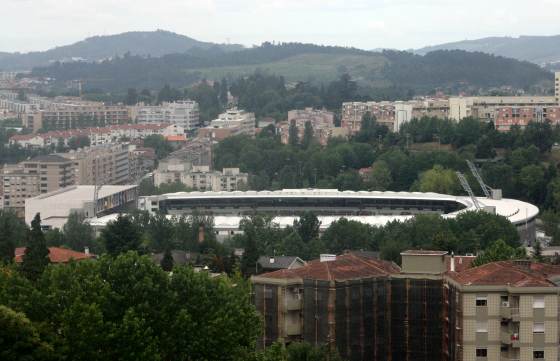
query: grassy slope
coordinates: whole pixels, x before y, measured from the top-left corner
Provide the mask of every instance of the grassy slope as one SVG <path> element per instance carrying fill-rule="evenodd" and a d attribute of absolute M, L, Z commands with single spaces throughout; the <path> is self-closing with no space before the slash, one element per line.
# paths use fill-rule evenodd
<path fill-rule="evenodd" d="M 287 82 L 298 81 L 310 81 L 327 82 L 337 79 L 340 73 L 346 71 L 350 73 L 352 77 L 360 82 L 371 84 L 372 74 L 379 78 L 379 73 L 387 60 L 381 54 L 367 55 L 341 55 L 319 54 L 303 54 L 284 59 L 279 61 L 255 65 L 230 66 L 211 68 L 204 68 L 193 70 L 188 70 L 187 73 L 200 73 L 204 78 L 215 79 L 219 79 L 230 76 L 233 77 L 243 76 L 251 74 L 257 69 L 271 73 L 284 76 Z M 375 86 L 387 86 L 386 82 L 381 79 L 375 82 Z"/>

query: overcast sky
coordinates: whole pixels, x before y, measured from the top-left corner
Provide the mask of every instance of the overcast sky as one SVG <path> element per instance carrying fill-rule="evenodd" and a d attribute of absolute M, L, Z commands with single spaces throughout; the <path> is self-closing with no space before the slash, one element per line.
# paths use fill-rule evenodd
<path fill-rule="evenodd" d="M 383 48 L 409 49 L 446 42 L 490 36 L 547 35 L 560 34 L 560 0 L 183 0 L 0 0 L 0 51 L 17 51 L 44 50 L 56 46 L 69 44 L 94 35 L 106 35 L 135 30 L 169 30 L 204 41 L 241 43 L 248 46 L 266 41 L 293 41 L 357 47 L 366 49 Z"/>

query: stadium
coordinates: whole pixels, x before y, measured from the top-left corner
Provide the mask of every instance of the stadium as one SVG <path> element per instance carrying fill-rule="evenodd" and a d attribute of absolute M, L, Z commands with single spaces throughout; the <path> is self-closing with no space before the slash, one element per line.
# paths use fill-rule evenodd
<path fill-rule="evenodd" d="M 194 213 L 213 216 L 215 229 L 219 237 L 225 237 L 239 232 L 240 221 L 245 217 L 255 214 L 269 215 L 274 217 L 274 222 L 283 227 L 290 226 L 304 211 L 311 211 L 317 215 L 321 223 L 321 230 L 328 228 L 331 223 L 343 217 L 372 225 L 380 226 L 395 220 L 404 221 L 418 214 L 439 214 L 445 217 L 455 217 L 462 212 L 481 210 L 506 217 L 517 229 L 523 241 L 532 242 L 535 238 L 535 220 L 539 212 L 537 207 L 529 203 L 517 200 L 493 197 L 456 196 L 436 193 L 360 191 L 342 191 L 327 189 L 287 189 L 278 191 L 216 192 L 183 192 L 143 197 L 139 201 L 139 209 L 152 213 L 161 212 L 169 216 L 187 216 Z M 93 220 L 92 226 L 97 222 L 105 223 L 105 219 Z"/>

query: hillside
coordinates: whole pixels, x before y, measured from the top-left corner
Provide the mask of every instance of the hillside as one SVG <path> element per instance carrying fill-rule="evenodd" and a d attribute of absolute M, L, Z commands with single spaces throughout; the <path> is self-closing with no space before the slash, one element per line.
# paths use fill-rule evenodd
<path fill-rule="evenodd" d="M 0 70 L 29 70 L 34 67 L 45 66 L 57 61 L 68 61 L 72 59 L 77 59 L 87 61 L 97 61 L 129 53 L 133 55 L 159 57 L 167 54 L 188 52 L 194 48 L 205 49 L 216 47 L 226 51 L 243 49 L 241 45 L 225 45 L 199 41 L 183 35 L 161 30 L 146 32 L 130 32 L 106 36 L 95 36 L 73 44 L 54 48 L 43 52 L 32 52 L 23 54 L 17 53 L 0 53 Z"/>
<path fill-rule="evenodd" d="M 460 41 L 425 47 L 414 51 L 418 54 L 424 55 L 430 52 L 438 50 L 453 50 L 477 51 L 495 55 L 502 56 L 524 61 L 529 61 L 542 66 L 548 63 L 560 62 L 560 34 L 553 36 L 531 36 L 509 37 L 491 37 L 473 40 Z"/>
<path fill-rule="evenodd" d="M 185 54 L 166 55 L 159 58 L 144 58 L 136 56 L 126 56 L 98 63 L 69 63 L 34 69 L 34 75 L 52 77 L 63 83 L 68 80 L 83 79 L 86 87 L 114 91 L 122 91 L 128 88 L 160 88 L 167 83 L 176 87 L 182 87 L 203 79 L 235 78 L 248 75 L 258 70 L 283 76 L 288 82 L 307 81 L 318 84 L 332 81 L 347 72 L 364 89 L 382 89 L 397 88 L 416 93 L 429 92 L 435 89 L 482 88 L 505 86 L 524 88 L 551 81 L 553 75 L 533 64 L 480 53 L 470 53 L 462 51 L 438 51 L 422 56 L 405 52 L 387 51 L 379 53 L 349 48 L 320 46 L 294 43 L 275 45 L 266 43 L 261 46 L 234 52 L 225 52 L 219 49 L 195 50 Z"/>

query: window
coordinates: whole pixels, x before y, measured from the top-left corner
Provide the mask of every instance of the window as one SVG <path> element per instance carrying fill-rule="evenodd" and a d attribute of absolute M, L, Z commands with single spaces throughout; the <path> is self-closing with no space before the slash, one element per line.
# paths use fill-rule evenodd
<path fill-rule="evenodd" d="M 477 296 L 476 299 L 476 306 L 484 307 L 487 306 L 487 297 L 485 296 Z"/>
<path fill-rule="evenodd" d="M 540 322 L 536 323 L 533 324 L 533 332 L 536 333 L 544 333 L 545 329 L 544 328 L 544 323 Z"/>
<path fill-rule="evenodd" d="M 533 308 L 540 309 L 540 308 L 544 308 L 545 306 L 544 296 L 534 296 L 533 299 Z"/>
<path fill-rule="evenodd" d="M 476 332 L 479 333 L 483 333 L 488 332 L 487 329 L 487 321 L 477 321 L 476 324 Z"/>
<path fill-rule="evenodd" d="M 533 351 L 533 358 L 536 359 L 544 359 L 544 351 L 542 350 L 538 350 L 540 351 Z"/>
<path fill-rule="evenodd" d="M 476 351 L 476 357 L 481 357 L 486 358 L 487 356 L 487 349 L 485 348 L 477 348 Z"/>

